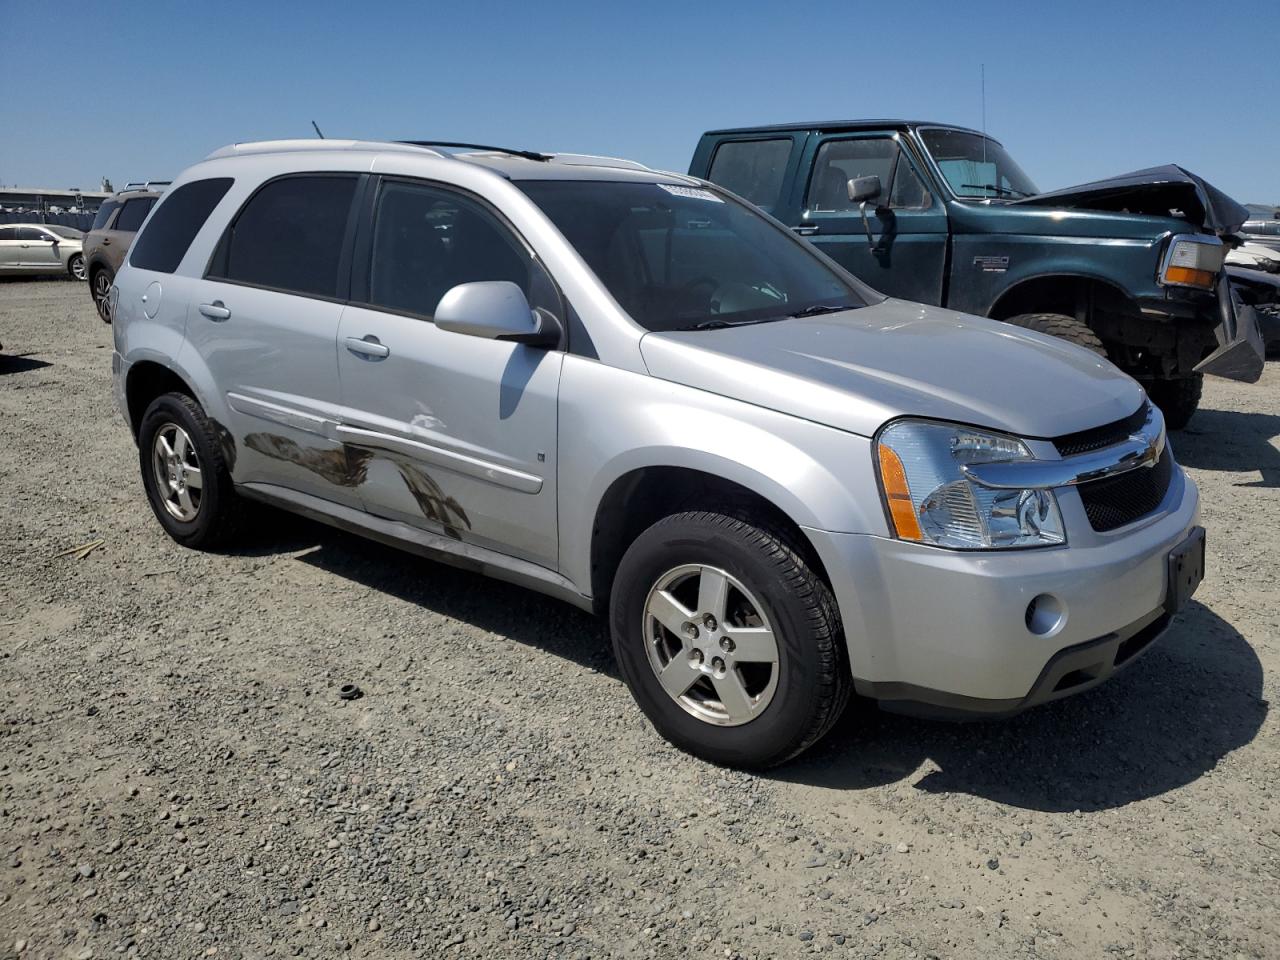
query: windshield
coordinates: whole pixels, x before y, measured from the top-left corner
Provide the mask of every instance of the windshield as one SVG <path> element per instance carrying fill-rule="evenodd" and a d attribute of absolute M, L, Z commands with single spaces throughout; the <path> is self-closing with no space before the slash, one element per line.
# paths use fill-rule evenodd
<path fill-rule="evenodd" d="M 921 128 L 919 135 L 954 193 L 961 198 L 984 199 L 1015 199 L 1034 195 L 1039 192 L 1035 185 L 997 142 L 978 134 L 942 128 Z"/>
<path fill-rule="evenodd" d="M 869 298 L 795 238 L 743 204 L 718 191 L 700 187 L 644 182 L 540 180 L 516 184 L 539 206 L 582 257 L 628 314 L 647 331 L 665 331 L 715 327 L 773 320 L 865 305 Z"/>
<path fill-rule="evenodd" d="M 59 225 L 45 224 L 44 229 L 54 233 L 63 238 L 68 239 L 81 239 L 85 236 L 84 232 L 75 228 Z"/>

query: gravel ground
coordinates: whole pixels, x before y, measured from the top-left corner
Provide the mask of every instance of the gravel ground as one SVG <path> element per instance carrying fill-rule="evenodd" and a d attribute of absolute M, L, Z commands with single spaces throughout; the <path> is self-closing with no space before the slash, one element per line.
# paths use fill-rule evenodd
<path fill-rule="evenodd" d="M 858 708 L 811 754 L 765 777 L 720 770 L 671 750 L 649 728 L 618 678 L 601 624 L 565 605 L 279 514 L 266 514 L 253 540 L 229 556 L 188 552 L 166 539 L 143 500 L 134 447 L 109 398 L 110 329 L 96 319 L 84 286 L 68 282 L 0 283 L 0 588 L 0 957 L 206 956 L 509 957 L 1039 957 L 1280 957 L 1280 768 L 1275 719 L 1280 547 L 1280 373 L 1274 364 L 1258 386 L 1210 381 L 1202 411 L 1173 444 L 1202 489 L 1210 568 L 1200 592 L 1165 639 L 1128 672 L 1095 691 L 1004 722 L 958 725 L 910 720 Z M 99 538 L 106 543 L 81 559 L 60 552 Z M 336 689 L 358 683 L 364 698 L 343 702 Z"/>

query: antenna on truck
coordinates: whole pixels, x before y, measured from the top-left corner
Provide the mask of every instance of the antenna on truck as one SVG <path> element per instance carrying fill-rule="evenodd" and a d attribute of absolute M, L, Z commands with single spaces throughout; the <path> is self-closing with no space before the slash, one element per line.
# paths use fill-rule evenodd
<path fill-rule="evenodd" d="M 311 123 L 317 135 L 321 139 L 326 139 L 317 124 L 316 121 L 312 120 Z"/>
<path fill-rule="evenodd" d="M 986 132 L 985 109 L 985 65 L 984 63 L 980 65 L 981 99 L 981 123 L 983 146 L 983 162 L 985 165 L 986 159 L 986 142 L 987 136 Z"/>

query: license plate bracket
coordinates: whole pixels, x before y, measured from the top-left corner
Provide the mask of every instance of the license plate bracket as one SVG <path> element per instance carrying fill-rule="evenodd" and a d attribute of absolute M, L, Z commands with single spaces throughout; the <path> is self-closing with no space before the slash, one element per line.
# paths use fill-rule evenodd
<path fill-rule="evenodd" d="M 1203 579 L 1205 572 L 1205 529 L 1196 526 L 1187 537 L 1169 553 L 1167 560 L 1168 570 L 1167 590 L 1165 602 L 1166 611 L 1171 615 L 1179 611 L 1189 600 Z"/>

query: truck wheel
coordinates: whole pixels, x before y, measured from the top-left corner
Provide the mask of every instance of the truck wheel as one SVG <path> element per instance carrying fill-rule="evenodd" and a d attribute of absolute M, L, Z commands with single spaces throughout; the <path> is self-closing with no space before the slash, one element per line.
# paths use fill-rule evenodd
<path fill-rule="evenodd" d="M 1190 377 L 1167 380 L 1151 381 L 1144 383 L 1149 398 L 1163 413 L 1167 429 L 1178 430 L 1186 427 L 1198 407 L 1201 398 L 1203 383 L 1203 374 L 1194 374 Z"/>
<path fill-rule="evenodd" d="M 141 421 L 138 438 L 139 460 L 143 483 L 153 512 L 170 537 L 184 546 L 205 550 L 224 545 L 234 538 L 244 511 L 243 501 L 236 494 L 220 443 L 199 404 L 187 395 L 175 392 L 162 395 L 150 404 Z"/>
<path fill-rule="evenodd" d="M 712 512 L 688 512 L 666 517 L 643 532 L 627 550 L 617 571 L 610 603 L 611 634 L 621 673 L 637 702 L 661 735 L 675 746 L 714 763 L 746 768 L 766 768 L 783 762 L 811 746 L 833 726 L 849 700 L 851 681 L 836 604 L 828 586 L 785 537 L 740 518 Z"/>
<path fill-rule="evenodd" d="M 1033 330 L 1065 340 L 1089 350 L 1103 357 L 1107 356 L 1106 348 L 1097 336 L 1085 323 L 1074 317 L 1051 313 L 1033 313 L 1014 316 L 1005 320 L 1010 324 Z"/>

